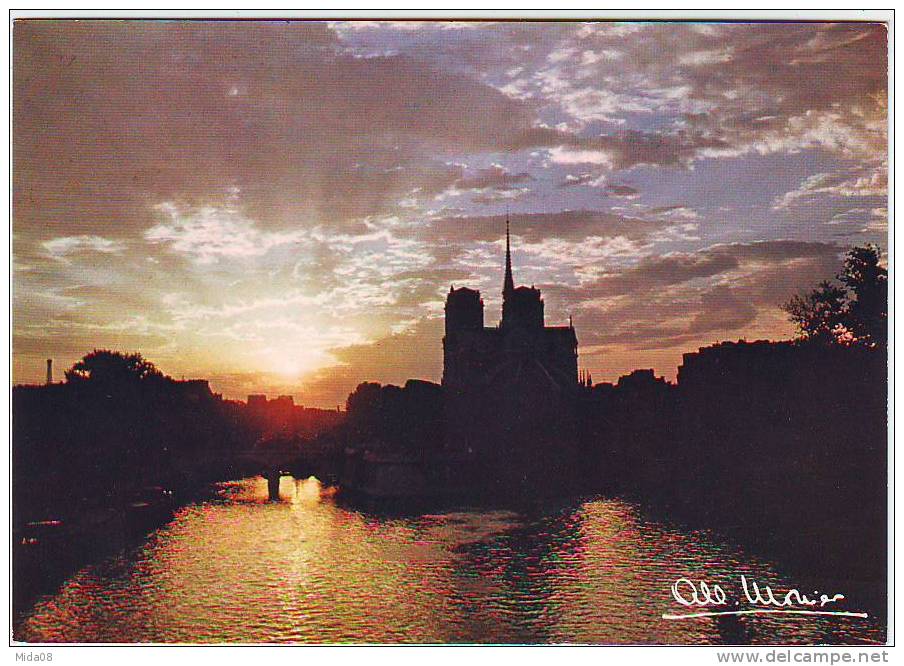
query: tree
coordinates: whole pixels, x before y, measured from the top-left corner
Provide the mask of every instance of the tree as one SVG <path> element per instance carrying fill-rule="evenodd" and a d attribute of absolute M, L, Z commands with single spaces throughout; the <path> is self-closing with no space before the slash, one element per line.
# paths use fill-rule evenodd
<path fill-rule="evenodd" d="M 126 385 L 145 380 L 163 378 L 163 374 L 149 361 L 145 360 L 140 353 L 124 353 L 107 350 L 99 350 L 95 349 L 73 365 L 65 374 L 67 381 L 71 383 L 82 382 L 89 382 L 106 385 Z"/>
<path fill-rule="evenodd" d="M 870 347 L 885 346 L 887 342 L 887 270 L 880 266 L 881 251 L 876 245 L 853 247 L 846 256 L 842 271 L 836 276 L 841 285 L 824 281 L 814 290 L 804 295 L 796 295 L 782 307 L 789 315 L 790 320 L 796 324 L 802 338 L 828 344 L 855 344 Z"/>
<path fill-rule="evenodd" d="M 846 257 L 843 270 L 838 278 L 854 295 L 854 299 L 849 301 L 846 325 L 858 342 L 868 346 L 885 346 L 887 342 L 887 313 L 888 297 L 887 270 L 880 266 L 881 251 L 876 245 L 853 248 Z"/>
<path fill-rule="evenodd" d="M 817 288 L 804 296 L 796 295 L 782 307 L 797 326 L 802 338 L 827 344 L 836 342 L 845 331 L 846 300 L 847 294 L 846 290 L 827 281 L 822 281 Z"/>
<path fill-rule="evenodd" d="M 380 384 L 371 382 L 361 382 L 348 397 L 346 403 L 347 419 L 352 430 L 359 434 L 367 433 L 371 435 L 377 433 L 382 417 L 382 411 L 384 406 L 383 395 L 383 388 Z"/>

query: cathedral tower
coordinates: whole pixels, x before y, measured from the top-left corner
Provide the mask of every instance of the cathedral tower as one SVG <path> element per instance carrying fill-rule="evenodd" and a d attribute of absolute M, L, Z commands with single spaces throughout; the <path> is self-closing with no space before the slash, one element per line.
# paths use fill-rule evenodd
<path fill-rule="evenodd" d="M 502 319 L 500 327 L 509 330 L 516 328 L 538 331 L 542 330 L 544 326 L 544 304 L 539 290 L 532 287 L 515 287 L 513 278 L 510 237 L 510 223 L 507 215 L 506 220 L 506 251 L 504 284 L 502 293 L 503 297 Z"/>

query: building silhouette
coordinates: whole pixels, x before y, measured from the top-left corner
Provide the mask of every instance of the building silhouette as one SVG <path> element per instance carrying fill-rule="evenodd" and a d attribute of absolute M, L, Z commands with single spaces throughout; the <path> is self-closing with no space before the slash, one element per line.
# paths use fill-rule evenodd
<path fill-rule="evenodd" d="M 573 326 L 545 326 L 544 303 L 539 289 L 523 286 L 515 287 L 512 268 L 509 223 L 507 219 L 506 224 L 506 252 L 503 291 L 502 319 L 497 327 L 484 326 L 484 304 L 479 291 L 465 287 L 457 289 L 450 287 L 445 306 L 444 369 L 442 383 L 449 391 L 470 390 L 476 386 L 503 383 L 523 378 L 534 378 L 551 390 L 562 391 L 578 384 L 577 351 L 578 342 Z"/>
<path fill-rule="evenodd" d="M 563 436 L 562 420 L 569 420 L 578 390 L 578 342 L 573 325 L 546 326 L 541 291 L 532 286 L 515 286 L 512 268 L 510 225 L 506 218 L 506 246 L 501 320 L 497 326 L 484 326 L 484 303 L 478 290 L 450 287 L 445 306 L 444 366 L 442 382 L 445 394 L 447 427 L 446 446 L 451 452 L 483 458 L 499 454 L 508 464 L 519 449 L 542 446 L 551 430 Z"/>

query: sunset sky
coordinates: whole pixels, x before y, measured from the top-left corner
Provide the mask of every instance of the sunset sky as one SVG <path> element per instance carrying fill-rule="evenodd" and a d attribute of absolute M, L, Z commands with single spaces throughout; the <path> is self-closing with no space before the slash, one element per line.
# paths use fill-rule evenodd
<path fill-rule="evenodd" d="M 877 24 L 162 22 L 24 21 L 14 25 L 13 138 L 13 378 L 15 383 L 43 381 L 45 359 L 53 358 L 58 375 L 93 347 L 139 351 L 170 375 L 209 378 L 213 389 L 235 399 L 253 392 L 293 394 L 300 405 L 336 406 L 360 380 L 400 383 L 411 376 L 440 381 L 443 299 L 451 284 L 481 289 L 488 326 L 497 322 L 501 303 L 505 210 L 511 209 L 515 281 L 542 289 L 549 324 L 563 324 L 572 314 L 580 345 L 580 365 L 601 382 L 649 366 L 672 379 L 683 352 L 724 339 L 785 338 L 794 332 L 778 305 L 836 271 L 849 246 L 872 241 L 887 248 L 887 52 L 885 27 Z"/>

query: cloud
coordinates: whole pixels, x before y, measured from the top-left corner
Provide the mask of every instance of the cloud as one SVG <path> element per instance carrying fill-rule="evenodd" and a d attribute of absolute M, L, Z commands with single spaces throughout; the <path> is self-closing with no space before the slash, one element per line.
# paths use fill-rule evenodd
<path fill-rule="evenodd" d="M 596 188 L 602 188 L 605 196 L 610 197 L 633 199 L 639 195 L 639 189 L 628 185 L 607 182 L 605 174 L 595 174 L 590 172 L 586 172 L 578 175 L 567 174 L 564 181 L 559 183 L 558 187 L 562 188 L 583 185 Z"/>
<path fill-rule="evenodd" d="M 403 385 L 408 378 L 416 378 L 439 382 L 442 366 L 442 340 L 443 322 L 441 318 L 420 319 L 406 331 L 386 336 L 369 343 L 335 348 L 330 351 L 339 363 L 320 370 L 305 382 L 305 399 L 318 404 L 334 404 L 343 403 L 346 396 L 361 382 L 370 381 Z"/>
<path fill-rule="evenodd" d="M 63 220 L 78 233 L 97 234 L 99 229 L 125 234 L 153 223 L 152 202 L 171 201 L 202 208 L 213 193 L 239 187 L 247 214 L 268 228 L 302 223 L 338 225 L 355 218 L 393 211 L 399 197 L 414 190 L 441 193 L 461 174 L 427 155 L 451 151 L 494 150 L 500 139 L 533 123 L 531 106 L 511 99 L 487 85 L 453 71 L 436 69 L 402 56 L 359 58 L 344 55 L 334 33 L 322 22 L 205 22 L 17 21 L 14 30 L 14 201 L 20 226 L 31 229 L 59 229 Z"/>
<path fill-rule="evenodd" d="M 536 180 L 531 174 L 525 171 L 512 173 L 500 164 L 494 164 L 489 167 L 472 172 L 459 178 L 444 192 L 436 196 L 435 200 L 441 201 L 447 198 L 469 193 L 474 195 L 471 200 L 474 203 L 483 205 L 497 203 L 501 201 L 511 200 L 522 197 L 530 191 L 525 185 Z"/>
<path fill-rule="evenodd" d="M 528 172 L 511 173 L 499 164 L 495 164 L 485 169 L 481 169 L 469 176 L 461 178 L 454 183 L 454 187 L 459 190 L 484 190 L 488 189 L 503 190 L 511 190 L 515 185 L 535 180 Z"/>
<path fill-rule="evenodd" d="M 400 51 L 425 60 L 450 62 L 489 81 L 515 101 L 534 103 L 543 117 L 556 118 L 555 127 L 538 123 L 520 133 L 502 135 L 509 148 L 546 146 L 557 149 L 558 160 L 606 165 L 619 169 L 638 164 L 684 165 L 705 157 L 781 152 L 815 148 L 862 158 L 884 151 L 887 135 L 887 27 L 880 23 L 683 24 L 655 23 L 609 23 L 581 24 L 564 22 L 538 30 L 530 24 L 498 24 L 482 26 L 483 40 L 467 36 L 430 43 L 402 36 L 395 42 Z M 619 132 L 611 132 L 611 125 L 630 125 Z M 583 143 L 600 141 L 598 148 Z"/>
<path fill-rule="evenodd" d="M 796 189 L 787 192 L 775 200 L 773 208 L 777 210 L 808 201 L 819 195 L 827 195 L 841 197 L 886 197 L 888 192 L 888 180 L 887 171 L 883 167 L 866 171 L 846 171 L 838 173 L 816 173 L 804 179 Z"/>
<path fill-rule="evenodd" d="M 582 240 L 589 236 L 606 238 L 623 237 L 635 240 L 644 240 L 657 231 L 672 224 L 666 221 L 627 216 L 607 211 L 578 210 L 547 213 L 537 213 L 519 214 L 513 222 L 512 233 L 528 242 L 536 242 L 550 238 L 570 240 Z M 467 242 L 490 242 L 499 240 L 504 232 L 506 218 L 502 215 L 488 216 L 465 216 L 443 217 L 432 220 L 418 232 L 421 238 L 436 244 Z"/>
<path fill-rule="evenodd" d="M 714 331 L 731 331 L 739 329 L 755 320 L 757 313 L 756 307 L 741 295 L 737 293 L 728 285 L 718 285 L 701 295 L 700 310 L 694 316 L 687 329 L 687 334 L 699 334 Z"/>
<path fill-rule="evenodd" d="M 93 252 L 105 254 L 118 253 L 122 252 L 126 247 L 124 242 L 93 235 L 81 235 L 56 238 L 45 241 L 41 244 L 48 254 L 57 259 L 62 259 L 71 254 L 85 252 Z"/>
<path fill-rule="evenodd" d="M 567 308 L 574 312 L 582 343 L 602 354 L 604 350 L 649 351 L 705 345 L 727 336 L 742 336 L 751 330 L 754 337 L 782 337 L 792 334 L 790 326 L 778 308 L 794 294 L 813 287 L 817 281 L 833 275 L 839 269 L 841 248 L 833 244 L 780 240 L 749 243 L 720 244 L 694 252 L 672 253 L 645 257 L 632 266 L 599 277 L 595 282 L 582 285 L 579 289 L 555 288 L 549 294 L 565 301 Z"/>
<path fill-rule="evenodd" d="M 633 187 L 627 185 L 613 184 L 609 183 L 604 189 L 607 196 L 615 197 L 634 198 L 639 194 L 639 190 Z"/>
<path fill-rule="evenodd" d="M 592 184 L 600 178 L 599 176 L 587 172 L 577 175 L 567 174 L 565 180 L 559 183 L 559 187 L 568 187 L 588 184 Z"/>
<path fill-rule="evenodd" d="M 484 192 L 473 197 L 472 201 L 476 204 L 487 205 L 498 204 L 499 202 L 510 201 L 522 198 L 530 195 L 530 190 L 526 188 L 520 189 L 509 189 L 505 190 Z"/>
<path fill-rule="evenodd" d="M 519 143 L 568 147 L 557 154 L 560 160 L 592 162 L 622 169 L 633 164 L 685 164 L 701 157 L 781 152 L 813 148 L 864 158 L 883 152 L 887 134 L 887 29 L 883 24 L 853 23 L 675 25 L 649 23 L 636 25 L 630 35 L 601 24 L 597 29 L 564 25 L 545 40 L 534 34 L 535 59 L 530 76 L 520 72 L 517 86 L 503 87 L 519 99 L 538 100 L 567 117 L 566 130 L 528 131 Z M 629 123 L 642 116 L 662 128 L 646 140 L 640 126 L 622 138 L 642 140 L 637 148 L 611 133 L 599 150 L 580 145 L 599 124 Z M 617 67 L 600 54 L 619 54 Z M 661 141 L 662 145 L 642 146 L 644 141 Z"/>
<path fill-rule="evenodd" d="M 695 220 L 700 217 L 696 210 L 684 204 L 672 204 L 672 205 L 656 207 L 649 210 L 649 214 L 669 219 Z"/>
<path fill-rule="evenodd" d="M 307 237 L 305 231 L 285 232 L 262 232 L 250 221 L 233 208 L 204 207 L 199 209 L 184 209 L 171 202 L 165 202 L 156 207 L 167 219 L 144 231 L 144 237 L 149 243 L 169 245 L 173 251 L 187 255 L 202 264 L 208 264 L 220 259 L 237 259 L 261 256 L 278 246 L 299 243 Z"/>
<path fill-rule="evenodd" d="M 786 240 L 747 242 L 715 245 L 696 252 L 678 252 L 645 257 L 630 268 L 613 274 L 601 277 L 595 284 L 583 286 L 582 292 L 585 296 L 598 297 L 648 293 L 653 290 L 685 283 L 702 278 L 710 278 L 741 269 L 759 265 L 773 265 L 801 259 L 837 260 L 841 249 L 833 244 Z"/>
<path fill-rule="evenodd" d="M 512 150 L 536 147 L 548 147 L 551 162 L 558 164 L 595 164 L 613 170 L 625 169 L 640 165 L 667 166 L 687 165 L 703 151 L 719 151 L 730 147 L 724 140 L 708 136 L 702 133 L 683 130 L 672 132 L 650 132 L 629 129 L 598 135 L 584 136 L 568 131 L 546 127 L 535 127 L 511 136 L 506 147 Z"/>

